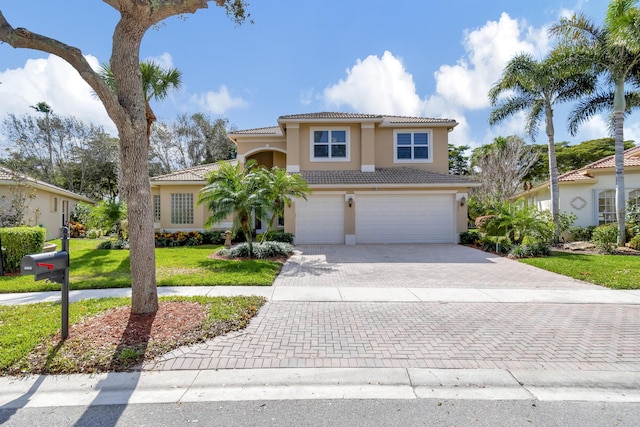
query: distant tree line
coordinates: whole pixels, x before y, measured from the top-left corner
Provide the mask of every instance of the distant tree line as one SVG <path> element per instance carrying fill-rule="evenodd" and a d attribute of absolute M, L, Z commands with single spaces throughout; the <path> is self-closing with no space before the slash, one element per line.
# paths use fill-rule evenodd
<path fill-rule="evenodd" d="M 41 102 L 33 107 L 34 113 L 21 115 L 9 114 L 1 122 L 1 131 L 9 142 L 7 149 L 0 154 L 0 165 L 33 178 L 97 200 L 116 199 L 119 194 L 120 173 L 119 162 L 119 141 L 107 133 L 102 127 L 81 121 L 75 117 L 57 115 L 47 103 Z M 224 118 L 211 119 L 201 113 L 190 115 L 181 115 L 173 122 L 157 122 L 151 126 L 149 172 L 150 176 L 165 174 L 181 169 L 236 157 L 235 145 L 227 138 L 228 120 Z"/>

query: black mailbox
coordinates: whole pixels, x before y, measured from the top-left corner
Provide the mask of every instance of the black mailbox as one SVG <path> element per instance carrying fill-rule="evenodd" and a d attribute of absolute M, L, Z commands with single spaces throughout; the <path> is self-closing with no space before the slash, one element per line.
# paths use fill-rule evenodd
<path fill-rule="evenodd" d="M 64 251 L 53 252 L 25 255 L 21 261 L 21 275 L 35 275 L 35 281 L 46 279 L 59 283 L 64 279 L 64 275 L 69 266 L 69 257 L 68 252 Z"/>

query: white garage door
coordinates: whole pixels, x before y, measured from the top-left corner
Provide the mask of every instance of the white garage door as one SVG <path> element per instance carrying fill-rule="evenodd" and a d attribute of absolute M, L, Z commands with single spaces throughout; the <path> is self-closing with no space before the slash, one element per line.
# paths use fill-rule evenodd
<path fill-rule="evenodd" d="M 345 204 L 343 195 L 334 195 L 332 196 L 309 196 L 307 201 L 301 200 L 295 202 L 296 221 L 295 244 L 344 244 L 344 208 Z"/>
<path fill-rule="evenodd" d="M 356 243 L 455 243 L 455 204 L 453 195 L 358 195 L 356 201 Z"/>

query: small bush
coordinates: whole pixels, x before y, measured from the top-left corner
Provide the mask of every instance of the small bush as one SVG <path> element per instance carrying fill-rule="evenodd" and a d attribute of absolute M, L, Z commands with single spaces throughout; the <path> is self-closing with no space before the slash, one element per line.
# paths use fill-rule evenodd
<path fill-rule="evenodd" d="M 195 231 L 186 232 L 182 231 L 176 232 L 166 232 L 154 233 L 155 247 L 166 247 L 189 246 L 197 246 L 203 244 L 203 238 L 202 233 Z"/>
<path fill-rule="evenodd" d="M 586 227 L 572 227 L 568 230 L 571 236 L 574 241 L 591 241 L 593 232 L 596 227 L 594 226 L 588 226 Z"/>
<path fill-rule="evenodd" d="M 640 250 L 640 234 L 636 234 L 631 240 L 630 239 L 629 246 L 631 249 Z"/>
<path fill-rule="evenodd" d="M 616 247 L 618 232 L 616 223 L 609 224 L 603 225 L 597 227 L 593 230 L 592 237 L 591 241 L 599 252 L 608 253 L 612 253 Z"/>
<path fill-rule="evenodd" d="M 106 240 L 102 242 L 98 245 L 98 249 L 105 249 L 109 250 L 114 249 L 114 250 L 125 249 L 129 249 L 129 245 L 128 241 L 121 239 L 116 239 L 118 240 L 109 239 L 111 240 Z"/>
<path fill-rule="evenodd" d="M 526 244 L 518 245 L 513 246 L 509 252 L 509 256 L 513 258 L 525 258 L 545 256 L 550 256 L 550 248 L 548 244 L 539 242 L 539 243 Z"/>
<path fill-rule="evenodd" d="M 253 244 L 253 258 L 259 259 L 263 259 L 282 256 L 287 256 L 293 253 L 294 248 L 293 245 L 287 243 L 270 241 Z M 248 244 L 245 242 L 228 249 L 222 249 L 218 251 L 218 254 L 230 258 L 245 258 L 249 257 L 249 253 Z"/>
<path fill-rule="evenodd" d="M 209 231 L 204 231 L 201 233 L 202 237 L 202 244 L 211 245 L 219 245 L 223 244 L 225 239 L 224 232 L 219 230 L 211 230 Z"/>
<path fill-rule="evenodd" d="M 460 233 L 460 244 L 472 244 L 470 245 L 476 244 L 480 241 L 481 237 L 480 232 L 476 230 L 471 230 L 464 232 Z"/>
<path fill-rule="evenodd" d="M 485 236 L 479 241 L 482 245 L 482 250 L 486 252 L 491 252 L 502 253 L 507 254 L 511 250 L 512 244 L 511 240 L 505 237 L 499 236 Z"/>
<path fill-rule="evenodd" d="M 294 234 L 282 231 L 270 231 L 265 235 L 261 235 L 259 239 L 260 241 L 264 237 L 264 241 L 270 241 L 286 243 L 293 244 L 294 242 Z"/>
<path fill-rule="evenodd" d="M 2 244 L 1 254 L 3 262 L 3 269 L 8 272 L 20 271 L 20 263 L 24 255 L 38 253 L 42 252 L 46 236 L 46 228 L 38 227 L 19 226 L 21 227 L 9 227 L 0 229 L 0 240 Z"/>
<path fill-rule="evenodd" d="M 103 233 L 102 234 L 102 230 L 96 229 L 90 229 L 85 234 L 87 238 L 92 239 L 96 239 L 102 237 Z"/>
<path fill-rule="evenodd" d="M 83 238 L 87 235 L 86 234 L 87 231 L 85 226 L 79 222 L 69 221 L 68 225 L 69 227 L 69 237 L 74 238 Z"/>

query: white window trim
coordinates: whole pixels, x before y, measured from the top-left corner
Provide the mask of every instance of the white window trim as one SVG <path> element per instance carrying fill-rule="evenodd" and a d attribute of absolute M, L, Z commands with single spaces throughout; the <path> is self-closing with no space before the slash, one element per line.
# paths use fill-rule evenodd
<path fill-rule="evenodd" d="M 310 162 L 350 162 L 350 127 L 310 127 Z M 334 158 L 330 157 L 324 158 L 325 157 L 317 158 L 314 155 L 314 131 L 346 131 L 346 157 L 342 158 Z M 329 147 L 331 145 L 329 142 Z"/>
<path fill-rule="evenodd" d="M 393 153 L 394 163 L 433 163 L 433 134 L 432 130 L 426 129 L 395 129 L 393 135 Z M 428 133 L 428 159 L 399 159 L 397 156 L 397 137 L 398 133 L 412 133 L 412 143 L 411 147 L 414 148 L 413 141 L 413 134 L 418 133 Z"/>

